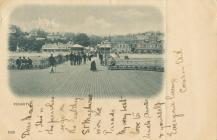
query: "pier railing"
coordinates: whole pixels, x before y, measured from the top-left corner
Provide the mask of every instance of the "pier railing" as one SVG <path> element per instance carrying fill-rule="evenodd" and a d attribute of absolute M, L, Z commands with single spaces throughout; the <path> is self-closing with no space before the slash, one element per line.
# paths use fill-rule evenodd
<path fill-rule="evenodd" d="M 163 59 L 161 58 L 145 58 L 141 59 L 131 59 L 127 60 L 123 59 L 116 59 L 116 60 L 112 62 L 112 60 L 109 60 L 108 63 L 108 69 L 111 70 L 139 70 L 152 71 L 156 71 L 163 72 L 164 70 L 164 66 Z"/>

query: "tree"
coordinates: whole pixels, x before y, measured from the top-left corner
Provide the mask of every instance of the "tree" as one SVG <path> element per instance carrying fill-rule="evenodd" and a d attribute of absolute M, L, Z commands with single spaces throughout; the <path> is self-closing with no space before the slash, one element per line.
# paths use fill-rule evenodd
<path fill-rule="evenodd" d="M 95 47 L 96 45 L 101 43 L 103 39 L 103 38 L 98 36 L 92 35 L 90 36 L 89 37 L 89 42 L 91 47 Z"/>
<path fill-rule="evenodd" d="M 64 34 L 64 36 L 68 42 L 70 41 L 74 41 L 73 40 L 75 36 L 75 34 L 73 33 L 68 32 Z"/>
<path fill-rule="evenodd" d="M 36 31 L 38 37 L 42 38 L 46 38 L 48 34 L 48 33 L 40 29 L 38 31 L 37 29 L 37 33 Z"/>
<path fill-rule="evenodd" d="M 10 34 L 9 37 L 9 50 L 12 51 L 16 51 L 17 47 L 17 38 L 14 34 Z"/>
<path fill-rule="evenodd" d="M 43 40 L 34 40 L 31 44 L 31 50 L 34 51 L 40 51 L 42 47 L 45 43 L 45 41 Z"/>
<path fill-rule="evenodd" d="M 75 44 L 78 44 L 86 47 L 89 46 L 90 42 L 89 43 L 89 38 L 85 33 L 81 33 L 76 35 L 75 36 L 73 40 Z"/>
<path fill-rule="evenodd" d="M 11 25 L 10 27 L 9 42 L 9 50 L 12 51 L 16 51 L 17 47 L 19 44 L 19 38 L 20 38 L 25 35 L 24 34 L 21 30 L 20 27 L 19 27 L 15 25 Z"/>

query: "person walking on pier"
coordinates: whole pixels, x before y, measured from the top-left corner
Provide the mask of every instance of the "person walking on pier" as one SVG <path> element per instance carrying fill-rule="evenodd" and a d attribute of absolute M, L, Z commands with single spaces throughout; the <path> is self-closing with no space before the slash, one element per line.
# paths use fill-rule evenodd
<path fill-rule="evenodd" d="M 103 62 L 103 56 L 100 52 L 99 54 L 100 63 L 102 66 Z"/>
<path fill-rule="evenodd" d="M 73 62 L 75 61 L 75 57 L 74 53 L 71 52 L 69 55 L 70 64 L 72 65 L 76 64 Z"/>
<path fill-rule="evenodd" d="M 74 65 L 78 65 L 79 59 L 79 57 L 77 53 L 76 53 L 74 57 L 75 57 L 74 64 Z"/>
<path fill-rule="evenodd" d="M 78 54 L 78 65 L 80 65 L 82 61 L 82 57 L 80 51 Z"/>
<path fill-rule="evenodd" d="M 86 62 L 87 56 L 85 52 L 83 55 L 83 63 L 86 64 Z"/>
<path fill-rule="evenodd" d="M 50 73 L 54 73 L 54 68 L 56 64 L 56 61 L 52 53 L 51 56 L 49 58 L 50 69 Z"/>

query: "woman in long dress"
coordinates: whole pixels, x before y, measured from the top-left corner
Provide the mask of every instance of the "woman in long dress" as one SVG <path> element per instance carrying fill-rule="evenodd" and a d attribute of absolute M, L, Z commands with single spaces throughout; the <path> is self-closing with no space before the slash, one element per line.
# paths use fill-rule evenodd
<path fill-rule="evenodd" d="M 90 70 L 92 71 L 96 71 L 97 70 L 96 65 L 96 61 L 95 63 L 96 59 L 97 58 L 93 57 L 91 59 L 91 65 Z"/>

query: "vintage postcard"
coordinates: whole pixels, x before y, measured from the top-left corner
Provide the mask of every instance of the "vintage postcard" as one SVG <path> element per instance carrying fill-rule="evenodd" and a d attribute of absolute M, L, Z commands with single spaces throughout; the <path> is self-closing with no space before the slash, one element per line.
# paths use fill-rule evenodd
<path fill-rule="evenodd" d="M 109 139 L 120 140 L 124 139 L 135 140 L 217 140 L 217 109 L 216 82 L 217 78 L 216 71 L 217 61 L 216 52 L 216 1 L 176 1 L 169 0 L 123 1 L 119 0 L 83 1 L 74 0 L 70 1 L 33 1 L 20 0 L 12 1 L 1 2 L 0 13 L 0 76 L 0 92 L 1 96 L 0 103 L 0 140 L 45 140 L 49 139 L 56 140 L 91 140 L 100 139 L 105 140 Z"/>

